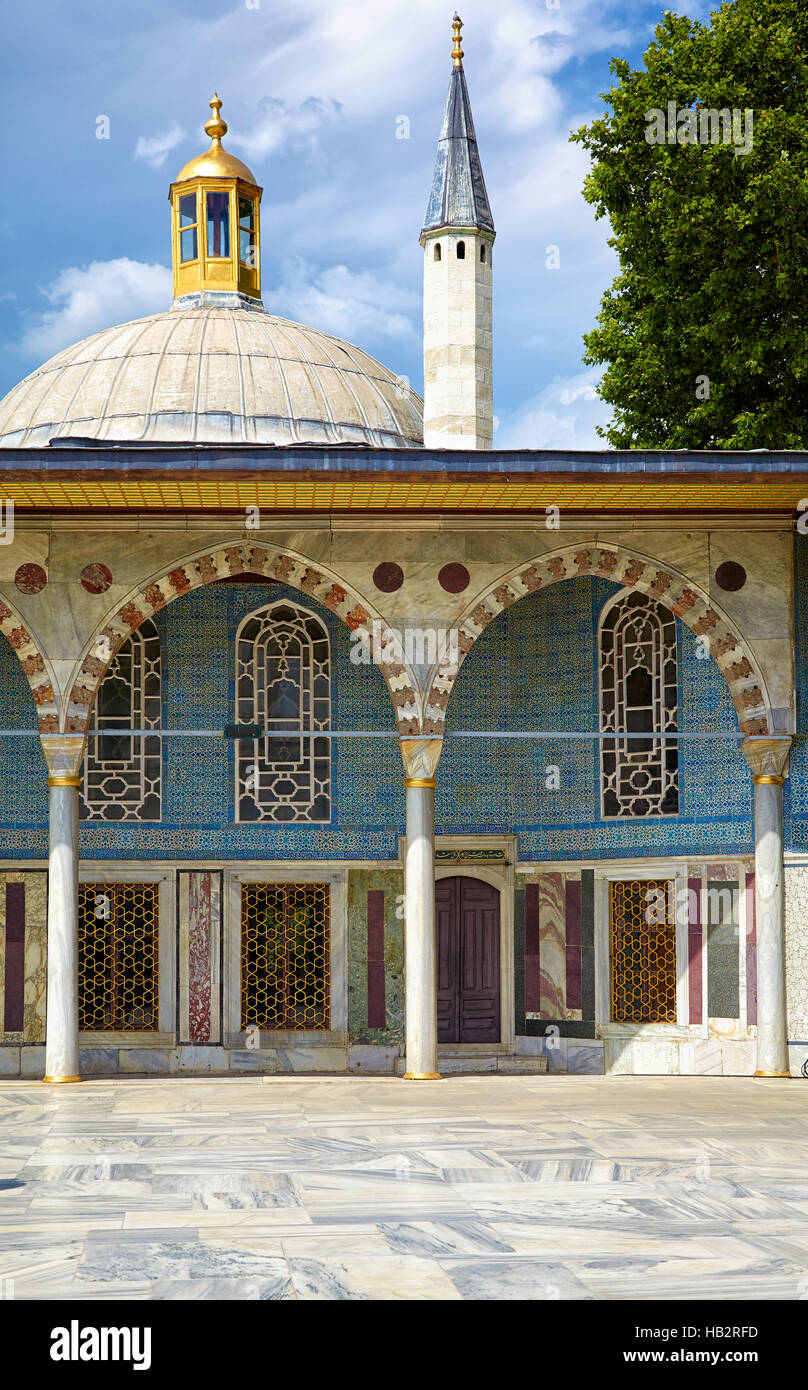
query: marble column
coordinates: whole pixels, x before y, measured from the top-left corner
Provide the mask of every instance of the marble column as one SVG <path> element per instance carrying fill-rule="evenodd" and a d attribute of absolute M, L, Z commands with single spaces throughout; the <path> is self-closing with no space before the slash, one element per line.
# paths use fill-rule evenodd
<path fill-rule="evenodd" d="M 753 774 L 754 794 L 755 866 L 755 909 L 757 940 L 757 975 L 758 1009 L 756 1077 L 789 1077 L 785 975 L 785 923 L 783 845 L 783 783 L 791 746 L 790 737 L 773 738 L 746 738 L 742 744 L 742 750 Z"/>
<path fill-rule="evenodd" d="M 402 740 L 401 745 L 405 771 L 406 806 L 405 930 L 406 1044 L 406 1080 L 440 1080 L 437 1053 L 437 965 L 434 856 L 434 803 L 435 773 L 442 749 L 440 738 Z"/>
<path fill-rule="evenodd" d="M 42 735 L 41 740 L 49 774 L 49 858 L 48 881 L 46 1055 L 44 1080 L 51 1083 L 79 1081 L 78 974 L 78 789 L 81 781 L 80 772 L 85 750 L 85 738 L 80 735 Z"/>

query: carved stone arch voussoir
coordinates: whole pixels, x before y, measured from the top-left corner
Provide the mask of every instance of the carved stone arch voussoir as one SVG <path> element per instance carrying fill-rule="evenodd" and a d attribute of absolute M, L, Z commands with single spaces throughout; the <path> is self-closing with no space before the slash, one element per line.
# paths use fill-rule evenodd
<path fill-rule="evenodd" d="M 37 709 L 39 734 L 59 732 L 59 702 L 54 679 L 44 652 L 20 616 L 3 597 L 0 601 L 0 630 L 8 640 L 18 659 L 29 684 Z"/>
<path fill-rule="evenodd" d="M 113 655 L 144 620 L 152 616 L 180 596 L 202 586 L 245 573 L 254 573 L 283 583 L 323 603 L 353 631 L 364 630 L 371 644 L 370 629 L 379 616 L 347 585 L 304 558 L 271 546 L 245 542 L 222 546 L 182 562 L 141 587 L 96 631 L 74 681 L 66 710 L 64 733 L 83 733 L 87 730 L 96 693 Z M 378 664 L 393 701 L 398 731 L 401 735 L 419 733 L 418 706 L 411 676 L 404 665 L 378 657 Z"/>
<path fill-rule="evenodd" d="M 627 588 L 635 588 L 667 607 L 698 636 L 706 639 L 709 649 L 727 684 L 743 735 L 765 735 L 771 732 L 771 718 L 764 678 L 740 632 L 700 589 L 682 575 L 653 560 L 618 548 L 592 545 L 557 551 L 522 565 L 490 586 L 458 622 L 457 655 L 443 661 L 435 673 L 424 707 L 424 735 L 443 735 L 448 701 L 464 659 L 489 623 L 507 608 L 528 595 L 555 582 L 582 577 L 602 577 Z"/>

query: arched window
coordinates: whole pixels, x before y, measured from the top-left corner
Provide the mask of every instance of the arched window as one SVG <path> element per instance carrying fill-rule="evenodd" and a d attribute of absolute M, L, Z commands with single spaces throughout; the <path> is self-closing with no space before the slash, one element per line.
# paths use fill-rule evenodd
<path fill-rule="evenodd" d="M 440 262 L 442 253 L 441 252 L 441 246 L 439 242 L 436 242 L 434 246 L 434 252 L 433 254 L 435 262 Z"/>
<path fill-rule="evenodd" d="M 142 729 L 159 729 L 161 724 L 161 683 L 159 635 L 152 621 L 146 620 L 124 643 L 113 657 L 98 691 L 90 723 L 80 802 L 80 817 L 86 820 L 121 821 L 159 821 L 161 817 L 161 742 L 159 737 L 139 736 L 124 731 Z"/>
<path fill-rule="evenodd" d="M 327 629 L 316 615 L 286 600 L 279 600 L 246 617 L 239 628 L 236 640 L 236 723 L 257 726 L 260 735 L 236 741 L 236 820 L 245 821 L 328 823 L 331 816 L 331 776 L 330 739 L 304 736 L 308 733 L 330 728 L 330 649 Z"/>
<path fill-rule="evenodd" d="M 486 259 L 486 247 L 484 243 L 480 246 L 480 259 L 481 263 L 485 263 Z"/>
<path fill-rule="evenodd" d="M 677 649 L 675 617 L 669 610 L 641 593 L 630 590 L 617 595 L 604 609 L 600 621 L 599 650 L 601 731 L 630 736 L 601 739 L 601 811 L 605 818 L 674 815 L 679 811 L 678 750 L 676 738 L 650 737 L 653 733 L 676 733 L 678 717 Z"/>
<path fill-rule="evenodd" d="M 458 241 L 456 248 L 456 254 L 458 259 L 465 259 L 465 250 L 466 250 L 464 241 Z"/>

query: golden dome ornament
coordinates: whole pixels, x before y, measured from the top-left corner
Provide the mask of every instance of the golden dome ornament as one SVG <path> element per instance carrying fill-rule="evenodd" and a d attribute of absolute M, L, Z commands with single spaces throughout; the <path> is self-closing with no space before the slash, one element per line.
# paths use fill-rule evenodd
<path fill-rule="evenodd" d="M 453 46 L 452 53 L 453 63 L 455 67 L 462 66 L 462 61 L 464 54 L 461 45 L 461 31 L 464 24 L 455 10 L 452 23 L 453 31 Z"/>
<path fill-rule="evenodd" d="M 239 178 L 255 186 L 256 180 L 251 170 L 239 159 L 223 148 L 222 139 L 229 129 L 227 122 L 221 116 L 222 101 L 215 92 L 209 104 L 213 113 L 208 119 L 203 128 L 212 140 L 208 150 L 189 161 L 179 173 L 175 182 L 179 183 L 195 177 L 204 177 Z"/>

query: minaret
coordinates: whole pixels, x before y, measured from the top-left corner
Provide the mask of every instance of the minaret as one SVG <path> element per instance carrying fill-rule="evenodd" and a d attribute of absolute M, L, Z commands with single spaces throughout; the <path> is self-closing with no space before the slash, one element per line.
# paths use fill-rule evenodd
<path fill-rule="evenodd" d="M 439 141 L 432 187 L 420 242 L 424 250 L 424 443 L 427 448 L 490 449 L 493 433 L 492 361 L 492 253 L 495 231 L 481 166 L 462 61 L 461 34 L 462 22 L 456 12 L 453 21 L 453 66 L 444 120 Z"/>

